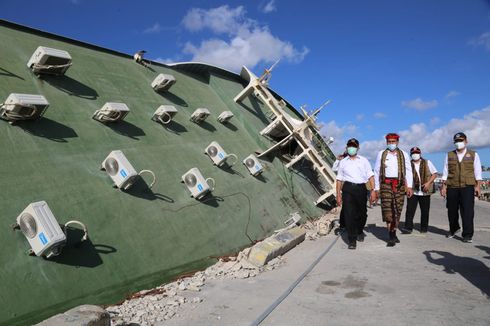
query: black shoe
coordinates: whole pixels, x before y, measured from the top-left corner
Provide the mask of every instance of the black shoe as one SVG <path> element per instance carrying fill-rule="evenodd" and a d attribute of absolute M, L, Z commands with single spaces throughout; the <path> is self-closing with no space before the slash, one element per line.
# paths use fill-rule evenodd
<path fill-rule="evenodd" d="M 395 243 L 400 243 L 400 241 L 396 235 L 395 234 L 394 239 Z"/>
<path fill-rule="evenodd" d="M 420 229 L 420 233 L 426 233 L 429 231 L 426 229 L 422 229 L 421 231 Z"/>
<path fill-rule="evenodd" d="M 365 237 L 364 231 L 363 233 L 362 233 L 357 236 L 357 241 L 362 242 L 364 241 Z"/>
<path fill-rule="evenodd" d="M 389 241 L 388 239 L 387 246 L 388 247 L 393 247 L 397 244 L 396 243 L 394 239 L 390 239 Z"/>
<path fill-rule="evenodd" d="M 472 243 L 472 238 L 470 237 L 464 237 L 462 241 L 466 243 Z"/>
<path fill-rule="evenodd" d="M 459 228 L 454 232 L 449 232 L 446 236 L 446 238 L 454 238 L 456 234 L 460 231 L 460 228 Z"/>
<path fill-rule="evenodd" d="M 345 228 L 343 227 L 338 227 L 334 230 L 334 234 L 337 235 L 342 234 L 344 232 Z"/>
<path fill-rule="evenodd" d="M 352 249 L 352 250 L 356 249 L 356 241 L 354 240 L 355 241 L 351 241 L 348 246 L 348 249 Z"/>

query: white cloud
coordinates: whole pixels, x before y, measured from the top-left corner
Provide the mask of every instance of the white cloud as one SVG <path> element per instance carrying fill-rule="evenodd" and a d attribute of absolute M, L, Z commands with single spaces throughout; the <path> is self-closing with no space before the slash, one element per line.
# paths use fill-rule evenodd
<path fill-rule="evenodd" d="M 482 34 L 478 37 L 471 39 L 469 42 L 470 45 L 478 46 L 482 46 L 483 47 L 488 51 L 490 51 L 490 31 Z"/>
<path fill-rule="evenodd" d="M 448 99 L 452 97 L 455 97 L 460 95 L 461 93 L 457 91 L 451 90 L 453 91 L 448 92 L 448 94 L 446 94 L 445 98 Z"/>
<path fill-rule="evenodd" d="M 420 147 L 423 153 L 431 153 L 444 152 L 454 148 L 452 140 L 453 135 L 458 132 L 464 132 L 468 138 L 469 147 L 476 148 L 490 147 L 490 137 L 483 136 L 488 134 L 488 127 L 490 124 L 490 105 L 480 110 L 474 111 L 466 115 L 462 118 L 451 120 L 445 125 L 430 131 L 424 123 L 413 124 L 407 129 L 398 132 L 400 136 L 400 147 L 405 150 L 415 146 Z M 385 139 L 365 141 L 361 143 L 361 153 L 373 162 L 378 151 L 385 148 L 386 144 Z"/>
<path fill-rule="evenodd" d="M 265 13 L 269 13 L 277 10 L 275 3 L 275 0 L 271 0 L 262 8 L 262 12 Z"/>
<path fill-rule="evenodd" d="M 365 117 L 364 114 L 360 114 L 356 115 L 356 120 L 358 121 L 362 121 L 364 118 Z"/>
<path fill-rule="evenodd" d="M 352 124 L 348 124 L 344 126 L 339 126 L 335 121 L 331 121 L 325 124 L 321 124 L 320 129 L 320 134 L 328 139 L 330 137 L 334 137 L 334 142 L 330 146 L 333 151 L 335 155 L 337 155 L 344 152 L 347 140 L 354 137 L 358 134 L 358 129 L 356 125 Z"/>
<path fill-rule="evenodd" d="M 420 98 L 416 98 L 416 99 L 406 101 L 402 101 L 401 104 L 404 107 L 410 108 L 421 111 L 436 107 L 438 106 L 438 100 L 424 101 Z"/>
<path fill-rule="evenodd" d="M 179 60 L 174 59 L 170 58 L 166 58 L 159 57 L 155 59 L 154 60 L 154 61 L 165 64 L 168 64 L 178 62 Z"/>
<path fill-rule="evenodd" d="M 188 41 L 183 48 L 183 52 L 192 56 L 192 61 L 198 61 L 216 65 L 230 70 L 237 71 L 244 65 L 252 68 L 261 63 L 271 63 L 280 59 L 295 63 L 302 61 L 309 52 L 308 48 L 297 49 L 289 41 L 284 41 L 273 35 L 267 26 L 260 26 L 257 22 L 246 17 L 246 13 L 242 6 L 233 9 L 227 5 L 207 10 L 196 8 L 190 10 L 183 20 L 184 27 L 191 31 L 199 31 L 205 29 L 209 29 L 216 34 L 227 33 L 229 37 L 224 39 L 217 37 L 201 41 L 198 46 Z"/>
<path fill-rule="evenodd" d="M 142 32 L 146 34 L 151 33 L 159 33 L 162 29 L 161 25 L 157 22 L 150 27 L 147 28 Z"/>
<path fill-rule="evenodd" d="M 430 124 L 431 125 L 435 125 L 439 123 L 441 122 L 439 121 L 441 121 L 439 117 L 433 117 L 432 119 L 431 117 Z"/>
<path fill-rule="evenodd" d="M 247 28 L 251 25 L 255 25 L 255 22 L 245 17 L 246 12 L 243 6 L 239 6 L 236 8 L 232 9 L 227 5 L 207 10 L 199 8 L 192 8 L 183 19 L 184 27 L 190 31 L 196 32 L 207 28 L 218 34 L 226 33 L 231 34 L 235 34 L 242 28 Z"/>
<path fill-rule="evenodd" d="M 377 112 L 373 114 L 373 117 L 377 119 L 383 119 L 387 117 L 387 115 L 381 112 Z"/>

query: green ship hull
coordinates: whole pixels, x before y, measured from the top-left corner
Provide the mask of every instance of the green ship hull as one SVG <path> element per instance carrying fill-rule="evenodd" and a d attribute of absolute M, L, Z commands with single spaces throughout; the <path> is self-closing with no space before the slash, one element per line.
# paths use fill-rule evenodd
<path fill-rule="evenodd" d="M 134 63 L 132 56 L 0 20 L 0 103 L 12 93 L 41 94 L 51 103 L 42 119 L 11 124 L 0 120 L 0 186 L 0 236 L 2 247 L 0 254 L 0 325 L 31 324 L 80 304 L 110 304 L 120 301 L 136 291 L 166 282 L 184 273 L 202 269 L 214 262 L 216 257 L 238 251 L 282 228 L 289 215 L 297 210 L 305 219 L 319 216 L 325 211 L 313 204 L 318 196 L 314 176 L 305 163 L 290 171 L 276 155 L 262 162 L 266 170 L 258 177 L 251 176 L 240 160 L 253 153 L 263 151 L 275 143 L 258 134 L 270 122 L 265 105 L 250 95 L 239 105 L 232 100 L 247 84 L 239 75 L 208 65 L 195 63 L 169 66 L 153 62 L 149 67 Z M 89 241 L 77 243 L 82 234 L 81 230 L 69 229 L 67 245 L 60 255 L 46 259 L 26 255 L 29 245 L 22 233 L 11 228 L 17 217 L 30 203 L 45 200 L 61 225 L 74 218 L 85 223 L 89 232 Z M 112 150 L 122 150 L 136 170 L 149 169 L 155 172 L 158 181 L 150 191 L 142 179 L 126 192 L 115 188 L 107 173 L 100 170 L 102 162 Z M 69 51 L 74 63 L 64 76 L 36 77 L 25 64 L 39 45 Z M 203 175 L 216 179 L 216 187 L 211 195 L 200 201 L 193 199 L 180 177 L 192 167 L 198 167 Z M 107 102 L 123 102 L 132 110 L 122 123 L 104 124 L 91 118 L 94 112 Z M 212 141 L 217 141 L 227 152 L 236 154 L 240 161 L 231 168 L 215 167 L 203 151 Z M 154 111 L 162 104 L 174 105 L 179 112 L 167 128 L 151 120 Z M 167 93 L 157 94 L 149 85 L 159 73 L 173 74 L 177 81 Z M 212 115 L 201 125 L 189 121 L 192 111 L 200 107 L 208 108 Z M 235 114 L 229 125 L 219 123 L 215 118 L 226 109 Z M 286 109 L 297 118 L 302 116 L 289 104 Z"/>

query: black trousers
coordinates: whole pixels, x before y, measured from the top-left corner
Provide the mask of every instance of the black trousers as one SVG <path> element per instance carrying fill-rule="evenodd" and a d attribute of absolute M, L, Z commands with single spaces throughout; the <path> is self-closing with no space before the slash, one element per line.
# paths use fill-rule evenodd
<path fill-rule="evenodd" d="M 358 235 L 362 233 L 367 219 L 367 190 L 365 184 L 355 184 L 348 182 L 344 182 L 342 189 L 342 209 L 344 216 L 349 241 L 352 241 L 356 239 Z"/>
<path fill-rule="evenodd" d="M 420 231 L 427 232 L 428 228 L 429 221 L 430 199 L 431 195 L 422 196 L 414 195 L 407 199 L 407 207 L 405 217 L 405 229 L 412 230 L 413 228 L 413 221 L 417 206 L 419 204 L 421 212 L 421 216 Z"/>
<path fill-rule="evenodd" d="M 474 231 L 474 186 L 469 186 L 458 188 L 447 187 L 447 202 L 448 216 L 450 232 L 453 233 L 457 231 L 460 227 L 459 220 L 459 211 L 461 215 L 463 229 L 462 234 L 463 237 L 473 237 Z"/>

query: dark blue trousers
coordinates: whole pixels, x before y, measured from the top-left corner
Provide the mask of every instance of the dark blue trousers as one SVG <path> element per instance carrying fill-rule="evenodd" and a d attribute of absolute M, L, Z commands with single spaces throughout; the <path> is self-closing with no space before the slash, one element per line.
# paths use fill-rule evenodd
<path fill-rule="evenodd" d="M 473 224 L 474 216 L 474 186 L 468 186 L 459 188 L 448 187 L 446 195 L 447 202 L 448 216 L 450 231 L 452 233 L 456 232 L 460 227 L 459 220 L 459 216 L 461 213 L 462 225 L 463 227 L 462 236 L 472 238 L 474 233 L 474 222 Z"/>

